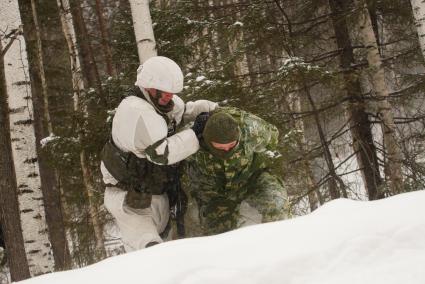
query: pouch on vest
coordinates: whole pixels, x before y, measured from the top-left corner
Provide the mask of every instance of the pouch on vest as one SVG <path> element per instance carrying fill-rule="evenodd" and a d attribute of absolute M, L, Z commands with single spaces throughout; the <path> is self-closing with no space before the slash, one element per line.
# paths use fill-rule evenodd
<path fill-rule="evenodd" d="M 132 189 L 141 192 L 147 192 L 153 194 L 162 194 L 166 191 L 167 183 L 171 180 L 168 176 L 168 166 L 157 165 L 144 158 L 139 158 L 134 154 L 130 152 L 124 152 L 117 147 L 110 138 L 103 148 L 101 156 L 103 162 L 106 168 L 112 176 L 128 189 Z"/>
<path fill-rule="evenodd" d="M 101 153 L 101 158 L 106 168 L 114 178 L 120 182 L 128 181 L 130 177 L 127 167 L 130 157 L 130 153 L 126 153 L 118 149 L 113 143 L 110 138 L 104 146 Z"/>

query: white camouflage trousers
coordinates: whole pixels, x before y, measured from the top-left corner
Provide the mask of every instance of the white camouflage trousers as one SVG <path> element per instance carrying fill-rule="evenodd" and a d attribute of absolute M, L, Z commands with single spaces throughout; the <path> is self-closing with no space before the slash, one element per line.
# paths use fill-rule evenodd
<path fill-rule="evenodd" d="M 169 218 L 169 202 L 166 194 L 160 195 L 153 195 L 152 198 L 151 207 L 144 209 L 135 209 L 130 207 L 125 204 L 125 197 L 127 192 L 118 187 L 108 186 L 105 191 L 104 200 L 104 204 L 107 210 L 112 214 L 115 219 L 116 223 L 120 230 L 125 249 L 128 252 L 145 248 L 148 243 L 153 242 L 161 243 L 163 241 L 159 235 L 166 228 Z"/>

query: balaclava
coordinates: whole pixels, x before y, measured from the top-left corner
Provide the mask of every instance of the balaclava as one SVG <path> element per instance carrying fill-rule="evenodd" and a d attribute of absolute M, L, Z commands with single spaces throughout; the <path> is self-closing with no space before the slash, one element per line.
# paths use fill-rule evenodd
<path fill-rule="evenodd" d="M 209 118 L 205 126 L 203 133 L 203 138 L 208 151 L 215 156 L 222 159 L 226 159 L 233 155 L 238 145 L 229 151 L 220 150 L 212 146 L 211 142 L 214 142 L 222 144 L 226 144 L 234 141 L 238 141 L 240 137 L 240 130 L 239 126 L 237 122 L 231 115 L 221 111 L 219 111 L 212 114 Z"/>

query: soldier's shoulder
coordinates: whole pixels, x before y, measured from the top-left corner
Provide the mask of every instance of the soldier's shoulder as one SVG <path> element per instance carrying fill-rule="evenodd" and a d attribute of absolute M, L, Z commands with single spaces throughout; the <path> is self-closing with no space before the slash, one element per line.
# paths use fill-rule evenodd
<path fill-rule="evenodd" d="M 218 111 L 222 111 L 226 113 L 231 115 L 234 119 L 241 123 L 250 123 L 251 120 L 260 120 L 262 119 L 257 116 L 247 111 L 235 107 L 229 106 L 225 106 L 227 107 L 220 107 Z"/>
<path fill-rule="evenodd" d="M 275 126 L 259 116 L 250 112 L 234 107 L 227 106 L 225 107 L 220 107 L 220 111 L 223 111 L 231 115 L 238 122 L 241 129 L 245 134 L 249 137 L 253 135 L 260 135 L 265 130 L 269 130 L 277 128 Z"/>
<path fill-rule="evenodd" d="M 117 109 L 118 110 L 125 110 L 133 108 L 140 109 L 145 109 L 154 110 L 153 106 L 151 105 L 145 100 L 139 97 L 135 96 L 129 96 L 127 97 L 126 97 L 122 100 Z"/>

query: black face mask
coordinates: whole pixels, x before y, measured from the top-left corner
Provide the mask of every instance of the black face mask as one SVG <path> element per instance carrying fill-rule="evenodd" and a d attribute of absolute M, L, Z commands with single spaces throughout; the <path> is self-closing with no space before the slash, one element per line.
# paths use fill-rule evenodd
<path fill-rule="evenodd" d="M 153 96 L 149 93 L 151 100 L 155 107 L 156 108 L 161 112 L 163 113 L 167 113 L 173 110 L 174 106 L 174 102 L 175 101 L 171 100 L 165 105 L 163 105 L 159 104 L 159 100 L 160 100 L 162 95 L 160 90 L 157 90 L 156 93 L 155 97 Z"/>

